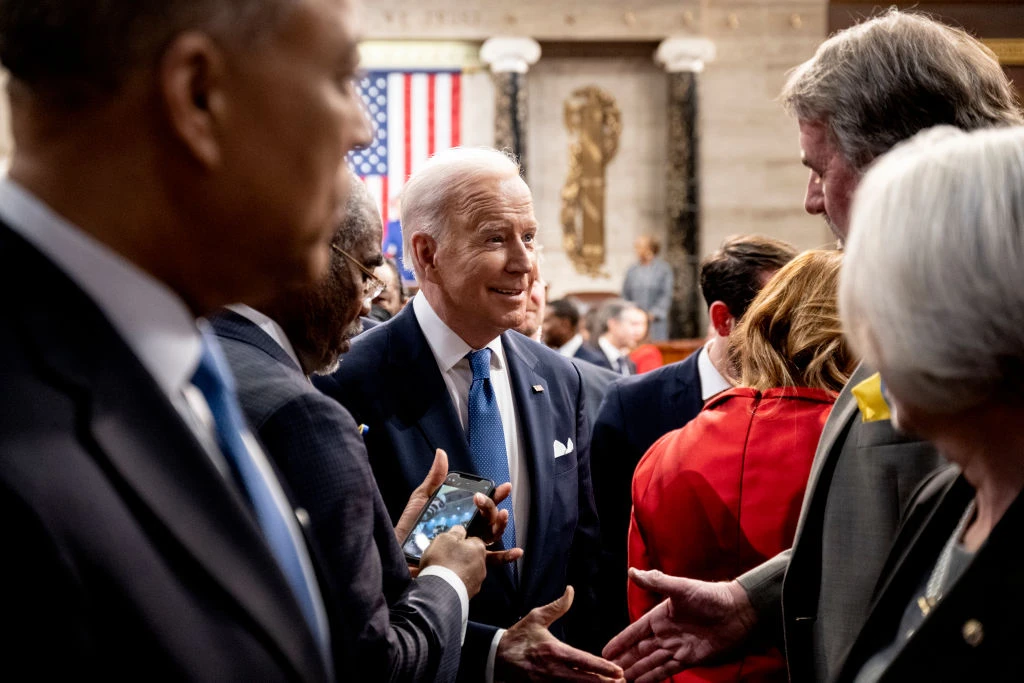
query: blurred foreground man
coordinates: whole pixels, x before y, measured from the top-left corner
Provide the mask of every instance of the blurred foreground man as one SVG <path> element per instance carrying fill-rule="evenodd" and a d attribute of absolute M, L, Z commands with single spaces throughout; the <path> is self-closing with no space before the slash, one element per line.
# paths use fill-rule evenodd
<path fill-rule="evenodd" d="M 0 264 L 6 315 L 0 334 L 3 392 L 0 413 L 0 501 L 7 549 L 0 573 L 4 618 L 14 626 L 0 645 L 6 671 L 28 672 L 36 679 L 330 680 L 334 667 L 322 594 L 290 505 L 258 445 L 242 424 L 226 366 L 212 333 L 199 330 L 194 319 L 232 301 L 257 302 L 278 284 L 311 282 L 324 273 L 331 237 L 348 189 L 339 174 L 346 152 L 370 138 L 355 89 L 358 32 L 349 0 L 170 0 L 156 4 L 133 1 L 4 0 L 0 2 L 0 60 L 9 71 L 15 153 L 8 178 L 0 184 Z"/>
<path fill-rule="evenodd" d="M 629 678 L 658 682 L 675 672 L 721 653 L 758 632 L 784 642 L 792 682 L 831 680 L 865 620 L 874 591 L 907 501 L 921 479 L 943 463 L 931 445 L 896 430 L 888 419 L 873 419 L 870 411 L 860 412 L 855 394 L 870 395 L 875 370 L 861 364 L 836 401 L 816 451 L 793 548 L 728 583 L 708 583 L 650 573 L 630 573 L 639 586 L 670 597 L 609 643 L 604 653 L 626 666 Z M 820 46 L 814 57 L 795 69 L 782 92 L 783 103 L 798 119 L 802 162 L 810 169 L 805 208 L 811 214 L 822 215 L 840 242 L 846 237 L 852 195 L 866 166 L 899 142 L 928 127 L 945 123 L 965 129 L 1020 123 L 1021 116 L 1014 91 L 991 51 L 971 36 L 920 15 L 893 11 L 836 34 Z"/>
<path fill-rule="evenodd" d="M 473 672 L 486 669 L 485 680 L 592 678 L 587 671 L 614 677 L 622 675 L 616 666 L 556 640 L 555 634 L 592 649 L 593 580 L 598 532 L 589 472 L 589 433 L 579 372 L 563 356 L 510 330 L 522 324 L 536 271 L 536 223 L 530 192 L 512 159 L 493 149 L 455 149 L 438 154 L 413 175 L 403 191 L 402 210 L 406 257 L 414 266 L 421 291 L 394 319 L 356 338 L 331 381 L 319 384 L 369 427 L 366 443 L 374 473 L 393 520 L 397 519 L 412 489 L 427 475 L 435 448 L 446 450 L 452 470 L 483 475 L 499 484 L 511 480 L 512 494 L 502 506 L 510 515 L 501 546 L 523 548 L 524 558 L 510 565 L 492 566 L 480 594 L 472 602 L 460 678 L 479 681 Z M 472 661 L 476 652 L 486 653 L 485 661 Z"/>
<path fill-rule="evenodd" d="M 485 574 L 483 541 L 450 531 L 438 537 L 424 554 L 418 577 L 413 581 L 371 471 L 358 425 L 342 406 L 313 387 L 306 375 L 332 371 L 359 327 L 359 316 L 384 284 L 371 271 L 381 260 L 381 223 L 374 201 L 361 183 L 356 182 L 340 228 L 334 237 L 328 276 L 313 286 L 283 288 L 260 309 L 235 304 L 211 320 L 237 379 L 242 408 L 304 512 L 298 514 L 312 534 L 324 563 L 322 586 L 332 629 L 334 648 L 344 678 L 369 681 L 452 681 L 457 674 L 470 597 L 478 591 Z M 498 515 L 493 502 L 481 496 L 490 511 Z"/>

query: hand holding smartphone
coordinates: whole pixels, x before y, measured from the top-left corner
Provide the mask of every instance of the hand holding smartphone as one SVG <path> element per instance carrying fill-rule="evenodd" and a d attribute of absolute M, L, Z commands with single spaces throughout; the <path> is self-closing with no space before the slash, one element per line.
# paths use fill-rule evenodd
<path fill-rule="evenodd" d="M 466 527 L 468 535 L 482 535 L 480 527 L 483 522 L 473 498 L 476 493 L 481 493 L 489 497 L 493 496 L 495 486 L 493 481 L 471 474 L 450 471 L 443 482 L 434 492 L 420 513 L 410 532 L 402 544 L 403 551 L 409 564 L 418 566 L 424 552 L 436 536 L 447 531 L 456 525 Z"/>

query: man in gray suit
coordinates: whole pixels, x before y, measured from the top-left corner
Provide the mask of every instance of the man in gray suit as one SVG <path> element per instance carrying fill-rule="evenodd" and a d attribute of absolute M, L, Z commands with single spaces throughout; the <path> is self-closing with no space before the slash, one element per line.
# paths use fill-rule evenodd
<path fill-rule="evenodd" d="M 709 583 L 633 570 L 630 578 L 643 587 L 665 594 L 669 598 L 611 641 L 603 653 L 624 667 L 629 680 L 656 681 L 741 644 L 756 631 L 784 641 L 792 682 L 829 680 L 865 620 L 872 595 L 906 502 L 919 481 L 942 462 L 932 447 L 896 431 L 888 420 L 863 421 L 850 391 L 876 372 L 861 365 L 839 397 L 819 442 L 793 548 L 731 582 Z M 781 95 L 786 106 L 798 119 L 803 163 L 810 172 L 805 204 L 807 212 L 823 216 L 840 243 L 847 234 L 851 197 L 863 170 L 872 160 L 921 129 L 944 123 L 967 129 L 1022 122 L 1013 91 L 993 54 L 971 36 L 921 16 L 894 10 L 834 36 L 792 74 Z"/>

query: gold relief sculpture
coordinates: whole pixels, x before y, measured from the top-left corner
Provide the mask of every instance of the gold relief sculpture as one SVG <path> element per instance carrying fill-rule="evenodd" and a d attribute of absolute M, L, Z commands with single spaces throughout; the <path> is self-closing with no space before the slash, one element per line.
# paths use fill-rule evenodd
<path fill-rule="evenodd" d="M 603 267 L 605 260 L 605 231 L 604 227 L 605 189 L 605 169 L 616 153 L 622 127 L 620 111 L 613 97 L 598 87 L 589 86 L 575 90 L 564 105 L 565 124 L 570 134 L 576 136 L 569 148 L 569 171 L 561 196 L 561 221 L 563 228 L 563 248 L 579 272 L 589 276 L 608 276 Z"/>

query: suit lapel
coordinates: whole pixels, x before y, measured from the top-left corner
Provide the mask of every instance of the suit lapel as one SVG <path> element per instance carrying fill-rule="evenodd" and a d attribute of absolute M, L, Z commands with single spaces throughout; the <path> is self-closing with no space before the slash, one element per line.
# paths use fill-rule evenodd
<path fill-rule="evenodd" d="M 836 400 L 819 440 L 812 466 L 796 532 L 796 538 L 800 538 L 802 531 L 811 508 L 823 473 L 832 471 L 835 459 L 839 457 L 842 444 L 838 444 L 841 448 L 836 448 L 838 439 L 858 413 L 858 405 L 851 392 L 852 388 L 872 374 L 873 370 L 861 364 L 855 371 Z"/>
<path fill-rule="evenodd" d="M 243 316 L 233 311 L 225 309 L 209 319 L 218 335 L 246 343 L 260 349 L 269 355 L 275 360 L 289 368 L 302 374 L 302 370 L 280 345 L 257 325 Z"/>
<path fill-rule="evenodd" d="M 151 532 L 172 538 L 269 637 L 267 643 L 278 649 L 301 677 L 308 663 L 320 657 L 297 604 L 240 495 L 224 480 L 182 419 L 144 368 L 94 305 L 62 272 L 31 248 L 19 249 L 23 242 L 6 240 L 30 262 L 17 270 L 34 274 L 39 284 L 32 301 L 26 302 L 25 323 L 41 362 L 60 385 L 68 387 L 87 417 L 91 450 L 115 483 L 123 486 L 126 504 L 135 508 L 140 523 L 157 526 Z"/>
<path fill-rule="evenodd" d="M 551 536 L 549 531 L 552 506 L 541 502 L 554 500 L 554 459 L 553 444 L 556 437 L 553 422 L 554 409 L 550 402 L 551 390 L 546 379 L 536 372 L 537 358 L 522 342 L 509 333 L 504 333 L 502 340 L 509 368 L 510 383 L 518 415 L 520 442 L 520 456 L 526 459 L 530 475 L 530 520 L 526 541 L 529 551 L 525 554 L 520 591 L 525 600 L 533 593 L 534 586 L 541 580 L 540 573 L 543 563 L 554 551 L 544 546 Z M 543 391 L 534 391 L 534 385 L 542 387 Z"/>
<path fill-rule="evenodd" d="M 398 398 L 398 417 L 408 424 L 415 424 L 432 449 L 444 448 L 448 456 L 450 471 L 475 471 L 469 452 L 467 438 L 457 416 L 446 385 L 411 305 L 404 308 L 388 327 L 389 366 L 392 370 L 392 386 L 405 386 L 411 388 Z M 428 456 L 433 459 L 433 449 Z"/>

